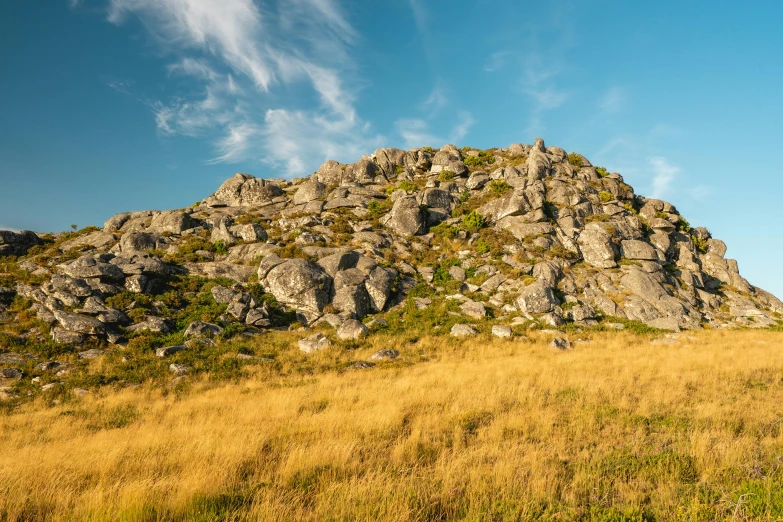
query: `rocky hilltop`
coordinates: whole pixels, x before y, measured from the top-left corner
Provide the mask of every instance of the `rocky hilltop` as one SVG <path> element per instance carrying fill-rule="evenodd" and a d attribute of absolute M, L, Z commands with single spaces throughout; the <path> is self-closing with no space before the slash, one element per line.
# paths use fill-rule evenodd
<path fill-rule="evenodd" d="M 511 335 L 511 329 L 643 325 L 663 330 L 778 326 L 783 302 L 749 283 L 740 275 L 736 261 L 725 258 L 726 244 L 701 227 L 693 228 L 670 202 L 638 196 L 620 175 L 592 165 L 587 158 L 537 141 L 532 145 L 514 144 L 506 148 L 476 150 L 448 145 L 440 149 L 382 149 L 349 165 L 327 160 L 309 179 L 267 180 L 240 173 L 224 182 L 215 193 L 187 209 L 124 213 L 113 216 L 103 226 L 66 234 L 0 233 L 0 336 L 0 345 L 9 361 L 36 342 L 100 350 L 147 335 L 183 343 L 164 347 L 165 341 L 151 341 L 152 349 L 175 351 L 188 348 L 185 339 L 209 341 L 218 336 L 263 333 L 266 329 L 328 323 L 340 338 L 356 338 L 393 320 L 403 325 L 424 310 L 438 310 L 430 320 L 432 330 L 467 336 L 491 328 L 496 335 Z M 317 349 L 330 341 L 320 334 L 300 344 L 304 350 Z"/>

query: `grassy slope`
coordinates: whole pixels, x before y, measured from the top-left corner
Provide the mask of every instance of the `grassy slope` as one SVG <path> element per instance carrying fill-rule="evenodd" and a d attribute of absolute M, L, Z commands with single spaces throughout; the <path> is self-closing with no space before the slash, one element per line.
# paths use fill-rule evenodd
<path fill-rule="evenodd" d="M 230 385 L 201 379 L 184 391 L 172 393 L 144 386 L 47 408 L 39 402 L 0 417 L 0 519 L 17 520 L 535 520 L 779 520 L 783 515 L 783 358 L 779 332 L 705 332 L 671 345 L 649 343 L 649 338 L 625 333 L 593 333 L 593 342 L 562 353 L 547 348 L 544 335 L 532 342 L 426 338 L 401 348 L 401 361 L 371 370 L 278 376 L 266 372 Z M 356 353 L 357 359 L 397 343 L 393 337 L 378 335 Z"/>

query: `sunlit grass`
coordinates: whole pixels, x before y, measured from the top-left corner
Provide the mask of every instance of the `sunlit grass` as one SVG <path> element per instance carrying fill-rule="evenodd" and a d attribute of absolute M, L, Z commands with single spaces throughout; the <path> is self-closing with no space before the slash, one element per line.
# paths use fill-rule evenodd
<path fill-rule="evenodd" d="M 439 336 L 400 346 L 395 337 L 378 335 L 351 355 L 364 360 L 376 349 L 393 346 L 402 352 L 400 361 L 368 370 L 276 376 L 260 367 L 250 377 L 229 385 L 201 378 L 185 391 L 173 392 L 145 386 L 97 395 L 51 407 L 39 401 L 0 418 L 0 519 L 15 520 L 777 520 L 783 518 L 783 339 L 777 332 L 704 332 L 667 344 L 650 344 L 651 338 L 624 333 L 598 333 L 566 353 L 548 348 L 546 335 L 531 341 L 492 341 L 484 337 L 462 342 Z M 333 354 L 314 354 L 329 361 Z"/>

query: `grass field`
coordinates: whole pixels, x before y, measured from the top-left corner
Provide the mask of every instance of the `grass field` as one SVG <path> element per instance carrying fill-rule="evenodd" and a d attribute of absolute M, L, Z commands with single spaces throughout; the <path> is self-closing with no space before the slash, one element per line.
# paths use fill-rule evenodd
<path fill-rule="evenodd" d="M 250 377 L 231 383 L 216 383 L 203 376 L 170 389 L 146 386 L 95 394 L 53 405 L 40 400 L 0 416 L 0 520 L 258 520 L 292 521 L 359 520 L 363 521 L 454 520 L 487 521 L 542 520 L 783 520 L 783 333 L 743 331 L 706 331 L 682 336 L 675 342 L 650 344 L 653 337 L 620 332 L 584 334 L 591 339 L 564 353 L 548 348 L 548 336 L 531 334 L 531 340 L 501 341 L 481 337 L 462 342 L 438 336 L 403 345 L 393 336 L 375 335 L 352 355 L 361 360 L 380 348 L 397 347 L 403 355 L 398 360 L 372 369 L 282 376 L 258 369 Z"/>

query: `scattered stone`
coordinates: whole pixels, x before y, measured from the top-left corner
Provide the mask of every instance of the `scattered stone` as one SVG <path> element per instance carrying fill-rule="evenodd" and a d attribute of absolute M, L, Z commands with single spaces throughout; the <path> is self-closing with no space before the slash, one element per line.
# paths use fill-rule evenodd
<path fill-rule="evenodd" d="M 187 347 L 182 345 L 178 345 L 176 346 L 171 346 L 159 348 L 155 349 L 155 355 L 162 358 L 167 357 L 176 353 L 187 349 Z"/>
<path fill-rule="evenodd" d="M 369 358 L 372 361 L 392 361 L 399 357 L 399 351 L 392 349 L 386 349 L 378 351 Z"/>
<path fill-rule="evenodd" d="M 190 324 L 184 332 L 184 336 L 186 339 L 194 337 L 215 337 L 219 336 L 224 332 L 223 328 L 217 325 L 199 321 L 195 321 Z"/>
<path fill-rule="evenodd" d="M 500 338 L 506 339 L 510 339 L 512 336 L 512 330 L 509 326 L 501 325 L 493 325 L 491 332 L 493 336 Z"/>
<path fill-rule="evenodd" d="M 190 368 L 186 365 L 173 363 L 169 365 L 169 371 L 176 376 L 180 376 L 184 375 L 190 371 Z"/>
<path fill-rule="evenodd" d="M 0 370 L 0 376 L 4 379 L 15 380 L 20 380 L 23 376 L 23 372 L 16 368 L 5 368 Z"/>
<path fill-rule="evenodd" d="M 569 340 L 565 338 L 561 337 L 556 337 L 550 342 L 549 346 L 556 349 L 561 350 L 567 350 L 571 348 L 571 344 Z"/>
<path fill-rule="evenodd" d="M 369 331 L 367 327 L 359 321 L 354 319 L 347 319 L 337 330 L 337 335 L 340 340 L 355 340 L 360 338 L 360 337 L 369 333 Z"/>
<path fill-rule="evenodd" d="M 370 369 L 375 367 L 375 364 L 371 362 L 365 361 L 357 361 L 352 364 L 347 368 L 350 370 L 359 370 Z"/>
<path fill-rule="evenodd" d="M 298 345 L 300 350 L 305 353 L 311 353 L 325 349 L 331 346 L 331 341 L 320 332 L 309 337 L 299 340 Z"/>
<path fill-rule="evenodd" d="M 478 332 L 472 326 L 465 324 L 455 324 L 450 331 L 450 335 L 454 337 L 467 337 L 476 335 Z"/>
<path fill-rule="evenodd" d="M 93 359 L 102 356 L 106 353 L 105 350 L 99 349 L 89 349 L 78 353 L 78 357 L 81 359 Z"/>
<path fill-rule="evenodd" d="M 459 306 L 460 310 L 463 314 L 476 319 L 481 319 L 485 318 L 487 313 L 484 304 L 480 302 L 474 301 L 468 301 Z"/>

